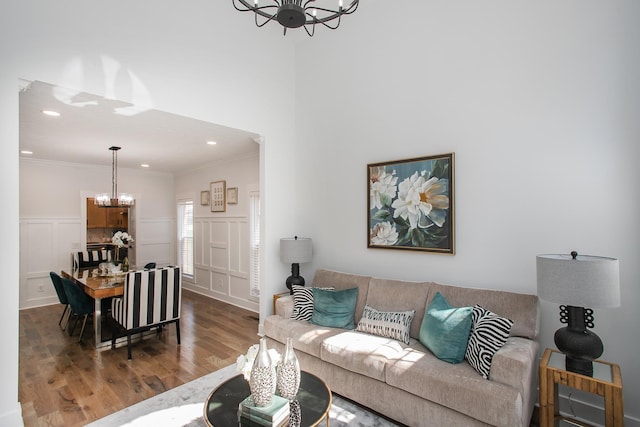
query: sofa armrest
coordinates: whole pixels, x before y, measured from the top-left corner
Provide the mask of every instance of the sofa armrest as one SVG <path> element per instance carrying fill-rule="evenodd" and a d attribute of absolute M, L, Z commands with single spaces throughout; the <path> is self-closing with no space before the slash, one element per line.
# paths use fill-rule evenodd
<path fill-rule="evenodd" d="M 493 356 L 489 379 L 498 383 L 504 384 L 514 388 L 520 392 L 523 400 L 523 425 L 528 425 L 537 395 L 537 384 L 538 362 L 539 343 L 535 341 L 524 338 L 516 337 L 510 337 L 502 348 Z"/>
<path fill-rule="evenodd" d="M 276 300 L 276 310 L 275 314 L 279 315 L 285 318 L 290 318 L 294 307 L 294 303 L 293 296 L 290 295 L 281 297 Z"/>

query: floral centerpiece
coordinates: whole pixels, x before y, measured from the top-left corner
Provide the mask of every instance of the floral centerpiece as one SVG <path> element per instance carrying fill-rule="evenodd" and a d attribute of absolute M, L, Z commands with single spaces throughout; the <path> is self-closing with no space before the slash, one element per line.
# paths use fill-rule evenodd
<path fill-rule="evenodd" d="M 243 355 L 238 356 L 236 363 L 236 371 L 243 374 L 245 380 L 249 381 L 250 379 L 251 372 L 254 362 L 259 350 L 259 344 L 253 344 L 247 351 L 246 355 L 242 354 Z M 281 355 L 273 348 L 268 350 L 269 355 L 274 366 L 280 361 Z"/>
<path fill-rule="evenodd" d="M 133 237 L 126 232 L 118 231 L 112 236 L 112 242 L 116 247 L 116 259 L 119 259 L 119 254 L 120 248 L 126 247 L 134 241 Z"/>
<path fill-rule="evenodd" d="M 280 359 L 279 353 L 272 349 L 267 349 L 266 339 L 261 337 L 259 345 L 254 345 L 250 347 L 246 355 L 241 355 L 238 359 L 236 365 L 237 372 L 242 372 L 246 380 L 248 380 L 251 393 L 249 400 L 251 401 L 251 406 L 263 407 L 271 404 L 276 390 L 276 366 Z"/>

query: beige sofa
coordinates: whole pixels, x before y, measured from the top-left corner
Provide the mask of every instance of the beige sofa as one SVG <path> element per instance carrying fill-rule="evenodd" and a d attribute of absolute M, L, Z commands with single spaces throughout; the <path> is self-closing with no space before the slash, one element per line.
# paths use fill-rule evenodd
<path fill-rule="evenodd" d="M 355 311 L 355 323 L 361 318 L 365 303 L 381 311 L 416 311 L 410 330 L 411 339 L 408 345 L 396 340 L 349 330 L 318 326 L 305 321 L 291 319 L 294 297 L 288 296 L 277 299 L 276 314 L 265 318 L 264 331 L 269 347 L 282 351 L 287 337 L 292 337 L 296 353 L 302 368 L 325 380 L 332 391 L 399 422 L 411 426 L 528 426 L 536 399 L 538 349 L 538 296 L 498 291 L 457 287 L 428 282 L 419 283 L 381 279 L 320 269 L 316 271 L 311 287 L 333 287 L 337 290 L 357 287 L 359 291 Z M 455 365 L 438 359 L 418 341 L 425 309 L 438 290 L 453 307 L 480 305 L 514 321 L 507 343 L 493 356 L 489 378 L 485 379 L 465 361 Z"/>

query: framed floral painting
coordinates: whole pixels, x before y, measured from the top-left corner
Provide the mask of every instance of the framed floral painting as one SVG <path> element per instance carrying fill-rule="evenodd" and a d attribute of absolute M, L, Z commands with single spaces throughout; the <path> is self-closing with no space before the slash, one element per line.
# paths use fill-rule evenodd
<path fill-rule="evenodd" d="M 454 153 L 372 164 L 368 164 L 368 248 L 376 248 L 412 250 L 455 254 L 454 187 Z"/>

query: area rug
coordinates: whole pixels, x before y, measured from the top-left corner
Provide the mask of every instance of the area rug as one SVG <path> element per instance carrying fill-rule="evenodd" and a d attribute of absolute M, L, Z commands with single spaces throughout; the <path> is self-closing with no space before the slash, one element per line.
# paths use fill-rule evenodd
<path fill-rule="evenodd" d="M 235 364 L 222 369 L 138 403 L 87 425 L 93 427 L 136 426 L 175 426 L 206 427 L 203 417 L 204 402 L 212 390 L 224 381 L 236 375 Z M 330 426 L 335 427 L 347 426 L 368 427 L 397 427 L 397 425 L 334 394 L 330 411 Z M 326 422 L 322 422 L 319 426 L 326 427 Z"/>

